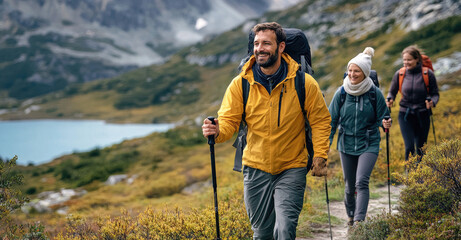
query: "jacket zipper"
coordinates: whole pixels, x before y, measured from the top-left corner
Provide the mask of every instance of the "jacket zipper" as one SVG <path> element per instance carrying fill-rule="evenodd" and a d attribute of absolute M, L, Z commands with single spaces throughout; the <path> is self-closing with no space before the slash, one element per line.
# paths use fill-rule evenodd
<path fill-rule="evenodd" d="M 355 120 L 355 124 L 354 129 L 355 127 L 354 134 L 354 138 L 355 142 L 354 147 L 354 151 L 357 151 L 357 135 L 356 137 L 357 127 L 358 113 L 359 101 L 358 96 L 355 96 L 356 111 Z"/>
<path fill-rule="evenodd" d="M 280 95 L 279 102 L 278 117 L 278 127 L 280 127 L 280 117 L 282 102 L 283 94 L 285 87 L 284 83 L 282 86 L 282 89 Z"/>

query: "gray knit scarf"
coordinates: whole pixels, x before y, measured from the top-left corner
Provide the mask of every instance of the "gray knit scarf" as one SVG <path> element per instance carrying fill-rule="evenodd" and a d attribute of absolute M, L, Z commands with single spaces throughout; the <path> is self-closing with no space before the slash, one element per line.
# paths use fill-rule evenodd
<path fill-rule="evenodd" d="M 355 96 L 359 96 L 369 91 L 370 89 L 373 85 L 374 84 L 370 77 L 365 78 L 361 83 L 355 84 L 356 85 L 351 84 L 350 80 L 348 76 L 347 75 L 344 79 L 343 84 L 344 90 L 349 94 Z"/>

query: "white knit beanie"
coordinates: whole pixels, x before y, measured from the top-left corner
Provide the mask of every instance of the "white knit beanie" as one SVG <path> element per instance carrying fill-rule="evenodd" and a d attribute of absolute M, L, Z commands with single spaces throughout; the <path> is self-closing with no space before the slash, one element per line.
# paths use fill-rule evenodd
<path fill-rule="evenodd" d="M 371 47 L 366 47 L 363 53 L 358 54 L 357 56 L 350 60 L 347 66 L 347 68 L 348 70 L 351 63 L 352 63 L 357 65 L 363 72 L 365 76 L 365 78 L 370 76 L 369 75 L 371 70 L 372 61 L 371 59 L 374 55 L 374 49 Z"/>

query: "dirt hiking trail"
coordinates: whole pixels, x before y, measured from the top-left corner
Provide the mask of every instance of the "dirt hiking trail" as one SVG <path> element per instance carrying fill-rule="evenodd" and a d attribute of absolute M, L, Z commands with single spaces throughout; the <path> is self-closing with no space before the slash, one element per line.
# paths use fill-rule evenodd
<path fill-rule="evenodd" d="M 347 239 L 347 229 L 348 231 L 347 223 L 348 219 L 343 201 L 330 202 L 330 215 L 340 219 L 342 223 L 335 225 L 332 224 L 332 231 L 333 239 L 338 240 L 343 239 Z M 375 189 L 370 189 L 370 193 L 379 193 L 379 198 L 370 199 L 367 213 L 367 217 L 372 217 L 378 215 L 384 211 L 388 212 L 389 210 L 388 185 Z M 295 238 L 298 240 L 330 240 L 330 232 L 328 223 L 324 225 L 313 225 L 313 237 L 307 238 Z M 402 186 L 391 186 L 390 190 L 391 194 L 391 203 L 392 213 L 397 213 L 396 208 Z M 327 207 L 325 202 L 325 212 L 327 212 Z"/>

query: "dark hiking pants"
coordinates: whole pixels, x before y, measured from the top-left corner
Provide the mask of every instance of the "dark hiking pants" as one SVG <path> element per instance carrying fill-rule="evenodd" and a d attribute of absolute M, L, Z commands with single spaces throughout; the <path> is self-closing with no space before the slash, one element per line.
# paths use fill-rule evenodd
<path fill-rule="evenodd" d="M 289 169 L 277 175 L 273 175 L 260 170 L 245 166 L 243 167 L 244 183 L 244 199 L 247 211 L 254 234 L 252 239 L 278 239 L 283 240 L 296 238 L 296 229 L 298 222 L 298 218 L 303 206 L 303 197 L 305 189 L 306 181 L 307 168 L 299 168 Z"/>
<path fill-rule="evenodd" d="M 347 215 L 355 221 L 361 221 L 365 220 L 369 199 L 369 182 L 370 176 L 376 162 L 378 155 L 374 153 L 364 153 L 358 156 L 351 155 L 340 152 L 340 156 L 345 183 L 345 204 Z M 355 198 L 355 192 L 357 192 L 357 196 Z"/>
<path fill-rule="evenodd" d="M 427 141 L 430 125 L 430 118 L 429 111 L 423 111 L 418 113 L 411 113 L 399 112 L 398 118 L 401 132 L 404 140 L 405 148 L 405 160 L 408 160 L 410 154 L 415 155 L 415 143 L 416 145 L 416 153 L 420 156 L 424 155 L 421 149 Z"/>

